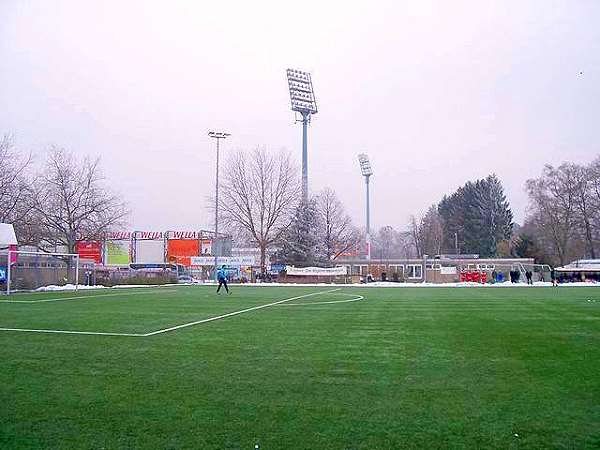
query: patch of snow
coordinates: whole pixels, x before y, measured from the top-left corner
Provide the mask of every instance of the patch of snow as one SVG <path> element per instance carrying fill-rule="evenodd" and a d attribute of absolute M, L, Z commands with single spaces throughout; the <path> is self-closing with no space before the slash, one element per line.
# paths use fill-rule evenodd
<path fill-rule="evenodd" d="M 77 287 L 73 284 L 67 284 L 62 286 L 56 285 L 51 285 L 40 287 L 34 290 L 37 292 L 54 291 L 70 291 L 78 289 L 81 290 L 100 289 L 104 289 L 107 287 L 100 285 L 89 286 L 85 285 L 80 285 Z"/>
<path fill-rule="evenodd" d="M 552 287 L 552 282 L 535 282 L 533 286 L 525 283 L 512 283 L 509 281 L 505 282 L 492 284 L 484 284 L 473 282 L 441 283 L 406 283 L 384 282 L 374 282 L 366 284 L 346 284 L 324 283 L 280 283 L 276 282 L 266 283 L 256 283 L 234 284 L 232 285 L 239 286 L 268 287 L 291 287 L 295 286 L 302 287 L 327 287 L 331 286 L 340 288 L 347 287 L 376 288 L 444 288 L 452 287 L 461 288 L 473 287 L 487 288 L 548 287 Z M 560 284 L 559 287 L 600 287 L 600 283 L 590 282 L 579 282 L 575 283 Z"/>
<path fill-rule="evenodd" d="M 84 290 L 107 289 L 118 289 L 141 288 L 149 288 L 158 287 L 177 286 L 182 284 L 147 285 L 137 285 L 133 284 L 129 285 L 117 285 L 110 287 L 105 286 L 101 285 L 80 285 L 77 287 L 73 284 L 67 284 L 62 286 L 56 285 L 51 285 L 40 287 L 34 290 L 37 292 L 44 292 L 65 291 Z"/>

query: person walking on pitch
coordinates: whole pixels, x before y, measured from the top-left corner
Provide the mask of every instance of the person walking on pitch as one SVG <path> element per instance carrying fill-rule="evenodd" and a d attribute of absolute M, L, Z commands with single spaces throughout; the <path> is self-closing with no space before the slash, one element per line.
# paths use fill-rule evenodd
<path fill-rule="evenodd" d="M 224 286 L 227 293 L 231 294 L 227 284 L 227 270 L 226 272 L 225 267 L 224 265 L 218 270 L 217 274 L 217 278 L 218 282 L 217 294 L 221 294 L 220 293 L 221 286 Z"/>

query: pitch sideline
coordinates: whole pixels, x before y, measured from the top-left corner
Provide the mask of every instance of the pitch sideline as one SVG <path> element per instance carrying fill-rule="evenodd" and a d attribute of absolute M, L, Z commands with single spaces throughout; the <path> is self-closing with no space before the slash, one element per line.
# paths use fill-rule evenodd
<path fill-rule="evenodd" d="M 75 300 L 92 298 L 107 297 L 111 297 L 123 295 L 125 294 L 122 291 L 117 293 L 97 294 L 67 297 L 55 298 L 36 300 L 0 300 L 0 304 L 16 303 L 27 304 L 31 304 L 49 302 L 60 301 Z M 159 291 L 150 289 L 138 292 L 128 292 L 127 295 L 136 295 L 152 293 L 161 292 L 159 293 L 168 292 L 175 292 L 175 289 L 164 289 L 164 288 Z"/>

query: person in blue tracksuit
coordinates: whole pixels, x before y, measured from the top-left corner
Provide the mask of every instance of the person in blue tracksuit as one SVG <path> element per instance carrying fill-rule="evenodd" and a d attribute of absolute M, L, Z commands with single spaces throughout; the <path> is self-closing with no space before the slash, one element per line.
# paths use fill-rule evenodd
<path fill-rule="evenodd" d="M 231 293 L 228 287 L 227 282 L 227 272 L 224 265 L 218 270 L 217 274 L 217 278 L 219 285 L 218 283 L 217 294 L 221 293 L 220 292 L 221 286 L 224 286 L 227 293 L 229 294 Z"/>

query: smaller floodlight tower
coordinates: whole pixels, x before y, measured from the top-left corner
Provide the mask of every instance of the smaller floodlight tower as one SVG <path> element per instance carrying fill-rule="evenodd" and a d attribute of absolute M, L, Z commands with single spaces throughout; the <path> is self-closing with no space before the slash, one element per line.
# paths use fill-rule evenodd
<path fill-rule="evenodd" d="M 212 251 L 214 255 L 214 279 L 217 280 L 217 274 L 218 258 L 221 248 L 218 243 L 218 215 L 219 193 L 219 146 L 220 140 L 229 137 L 231 133 L 213 131 L 209 131 L 208 136 L 216 140 L 216 167 L 215 190 L 215 230 L 214 239 L 212 245 Z"/>
<path fill-rule="evenodd" d="M 366 187 L 366 235 L 367 255 L 367 259 L 370 260 L 371 258 L 371 251 L 370 228 L 370 199 L 369 186 L 370 176 L 374 174 L 367 154 L 362 153 L 358 155 L 359 162 L 362 175 L 365 179 Z"/>
<path fill-rule="evenodd" d="M 307 128 L 310 121 L 311 115 L 317 113 L 317 106 L 310 73 L 298 70 L 291 69 L 287 69 L 287 76 L 292 110 L 301 114 L 301 120 L 296 120 L 302 122 L 303 126 L 302 155 L 302 199 L 305 204 L 308 199 L 308 166 L 307 143 Z"/>

